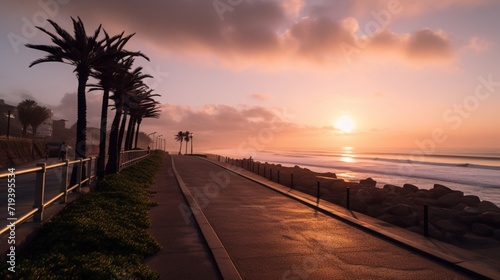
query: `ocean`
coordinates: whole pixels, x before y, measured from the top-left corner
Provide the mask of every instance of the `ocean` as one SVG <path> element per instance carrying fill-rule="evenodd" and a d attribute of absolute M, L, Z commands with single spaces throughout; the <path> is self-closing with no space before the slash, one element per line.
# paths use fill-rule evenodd
<path fill-rule="evenodd" d="M 476 195 L 482 200 L 491 201 L 500 207 L 500 149 L 475 149 L 447 150 L 435 151 L 431 154 L 425 155 L 421 152 L 415 150 L 393 149 L 371 151 L 367 150 L 362 151 L 349 147 L 345 147 L 339 150 L 323 151 L 290 150 L 282 151 L 277 150 L 254 152 L 252 156 L 254 160 L 263 162 L 278 163 L 284 166 L 292 166 L 296 165 L 320 172 L 335 172 L 337 177 L 349 181 L 357 181 L 370 177 L 377 181 L 377 187 L 383 187 L 386 183 L 401 186 L 406 183 L 412 184 L 422 189 L 431 189 L 435 183 L 441 184 L 453 189 L 462 191 L 467 195 Z M 234 151 L 228 150 L 210 151 L 223 156 L 238 158 L 248 157 L 249 155 L 239 155 Z"/>

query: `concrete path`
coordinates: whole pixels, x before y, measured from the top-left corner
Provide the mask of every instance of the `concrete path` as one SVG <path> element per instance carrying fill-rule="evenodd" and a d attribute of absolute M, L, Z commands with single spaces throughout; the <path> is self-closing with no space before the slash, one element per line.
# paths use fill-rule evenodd
<path fill-rule="evenodd" d="M 243 279 L 420 279 L 469 279 L 468 277 L 442 264 L 388 241 L 327 215 L 298 201 L 285 196 L 209 162 L 195 157 L 183 156 L 174 156 L 175 167 L 203 214 Z M 171 210 L 180 212 L 183 217 L 192 217 L 189 213 L 178 209 Z M 191 269 L 197 269 L 197 263 L 193 260 Z M 157 182 L 165 181 L 165 177 L 158 177 Z M 208 279 L 204 277 L 190 279 Z M 172 263 L 164 263 L 166 267 Z"/>
<path fill-rule="evenodd" d="M 183 216 L 183 212 L 179 211 L 179 205 L 186 205 L 187 203 L 178 185 L 171 168 L 171 160 L 170 156 L 166 156 L 161 170 L 157 176 L 154 184 L 150 188 L 158 193 L 151 200 L 159 203 L 159 205 L 154 207 L 150 210 L 151 227 L 147 230 L 156 238 L 162 247 L 161 251 L 146 260 L 145 264 L 160 273 L 160 279 L 221 279 L 219 272 L 212 255 L 191 213 Z"/>

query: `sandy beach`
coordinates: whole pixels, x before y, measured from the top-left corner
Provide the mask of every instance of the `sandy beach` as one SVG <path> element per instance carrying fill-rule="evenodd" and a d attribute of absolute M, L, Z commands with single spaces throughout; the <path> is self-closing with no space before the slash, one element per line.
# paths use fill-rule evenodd
<path fill-rule="evenodd" d="M 399 186 L 387 184 L 382 187 L 375 187 L 376 182 L 370 178 L 356 182 L 348 182 L 342 179 L 338 179 L 335 173 L 329 172 L 324 173 L 316 172 L 298 166 L 290 167 L 245 159 L 226 159 L 231 163 L 253 172 L 268 179 L 294 189 L 317 197 L 319 192 L 319 198 L 345 207 L 349 205 L 350 209 L 379 219 L 417 233 L 424 234 L 424 207 L 428 208 L 428 236 L 443 241 L 495 260 L 500 261 L 500 208 L 491 202 L 483 200 L 477 196 L 467 195 L 442 185 L 437 184 L 430 190 L 420 189 L 416 186 L 409 184 Z"/>

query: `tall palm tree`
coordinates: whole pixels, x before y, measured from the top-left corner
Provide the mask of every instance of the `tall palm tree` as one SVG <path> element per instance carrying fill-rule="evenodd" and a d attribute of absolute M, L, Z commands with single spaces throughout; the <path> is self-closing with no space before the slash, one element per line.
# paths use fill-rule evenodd
<path fill-rule="evenodd" d="M 188 154 L 187 149 L 188 151 L 188 143 L 190 140 L 190 132 L 188 131 L 187 130 L 184 134 L 184 141 L 186 142 L 185 147 L 185 154 Z"/>
<path fill-rule="evenodd" d="M 29 67 L 45 62 L 59 62 L 75 66 L 75 72 L 78 80 L 77 99 L 77 120 L 76 143 L 75 147 L 77 159 L 86 157 L 86 100 L 85 91 L 87 82 L 92 68 L 101 61 L 103 52 L 102 41 L 98 40 L 101 29 L 101 25 L 97 28 L 92 36 L 88 36 L 83 23 L 78 16 L 78 20 L 72 18 L 74 33 L 74 37 L 50 19 L 48 21 L 56 31 L 56 35 L 42 28 L 37 26 L 39 30 L 51 37 L 53 45 L 38 45 L 26 44 L 26 47 L 43 51 L 47 53 L 46 57 L 38 59 L 31 63 Z"/>
<path fill-rule="evenodd" d="M 17 105 L 17 112 L 20 123 L 21 121 L 22 129 L 22 136 L 26 138 L 27 129 L 30 124 L 33 113 L 34 108 L 37 106 L 37 102 L 33 100 L 29 99 L 26 99 L 22 101 Z"/>
<path fill-rule="evenodd" d="M 139 115 L 144 109 L 152 106 L 154 107 L 159 103 L 152 98 L 154 97 L 161 96 L 158 94 L 152 94 L 153 90 L 151 89 L 141 92 L 135 96 L 134 101 L 135 99 L 135 104 L 131 104 L 129 111 L 130 119 L 128 125 L 126 138 L 125 143 L 125 149 L 129 150 L 132 149 L 132 146 L 136 128 L 137 120 L 138 122 Z"/>
<path fill-rule="evenodd" d="M 134 34 L 124 37 L 123 36 L 123 32 L 119 35 L 111 37 L 104 31 L 105 36 L 104 43 L 104 55 L 105 57 L 100 64 L 94 67 L 95 70 L 91 72 L 91 76 L 98 79 L 99 83 L 90 85 L 94 87 L 90 89 L 90 91 L 99 90 L 103 90 L 103 97 L 101 109 L 100 139 L 99 146 L 99 154 L 97 162 L 97 172 L 98 178 L 102 179 L 104 175 L 105 171 L 106 140 L 107 124 L 107 116 L 109 100 L 109 93 L 112 87 L 113 76 L 117 70 L 127 66 L 123 64 L 124 59 L 137 56 L 141 56 L 149 61 L 149 58 L 139 52 L 130 52 L 123 49 L 124 46 Z"/>
<path fill-rule="evenodd" d="M 35 138 L 36 136 L 38 127 L 47 119 L 50 117 L 50 110 L 45 107 L 40 106 L 36 105 L 33 109 L 31 118 L 29 123 L 32 128 L 32 137 Z"/>
<path fill-rule="evenodd" d="M 182 143 L 184 139 L 184 133 L 181 131 L 179 131 L 175 136 L 175 140 L 180 142 L 180 147 L 179 154 L 181 154 L 182 147 Z"/>
<path fill-rule="evenodd" d="M 135 148 L 137 148 L 138 142 L 138 138 L 140 126 L 144 118 L 159 118 L 160 114 L 160 110 L 158 107 L 157 103 L 147 103 L 149 104 L 144 104 L 140 106 L 138 110 L 135 112 L 136 116 L 137 127 L 135 133 Z"/>
<path fill-rule="evenodd" d="M 119 154 L 121 147 L 121 143 L 123 136 L 122 131 L 124 130 L 126 119 L 125 113 L 127 112 L 127 106 L 131 103 L 132 97 L 140 91 L 145 90 L 145 86 L 142 79 L 153 77 L 142 73 L 142 67 L 138 67 L 131 72 L 121 70 L 113 75 L 113 96 L 110 98 L 114 101 L 115 115 L 111 128 L 108 153 L 109 155 L 108 162 L 106 166 L 106 173 L 109 174 L 117 173 L 119 168 Z M 124 63 L 129 70 L 134 62 L 133 58 L 128 58 Z M 121 130 L 120 127 L 120 119 L 122 121 Z"/>

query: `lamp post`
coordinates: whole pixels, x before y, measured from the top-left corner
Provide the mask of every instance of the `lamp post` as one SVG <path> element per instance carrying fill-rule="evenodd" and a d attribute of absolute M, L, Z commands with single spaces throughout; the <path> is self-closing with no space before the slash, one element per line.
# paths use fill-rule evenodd
<path fill-rule="evenodd" d="M 11 112 L 9 109 L 8 113 L 7 128 L 7 139 L 9 139 L 10 133 L 10 122 L 11 116 Z"/>
<path fill-rule="evenodd" d="M 158 147 L 158 139 L 164 135 L 160 135 L 158 136 L 157 136 L 155 144 L 156 144 L 155 147 L 156 150 Z"/>
<path fill-rule="evenodd" d="M 153 145 L 154 143 L 154 137 L 156 133 L 157 132 L 152 132 L 154 133 L 150 133 L 146 136 L 149 138 L 149 135 L 153 134 Z M 148 144 L 148 146 L 149 146 L 149 145 Z M 154 146 L 153 147 L 154 149 Z"/>
<path fill-rule="evenodd" d="M 190 132 L 190 136 L 191 148 L 191 156 L 193 153 L 193 135 L 195 134 L 191 133 Z"/>

